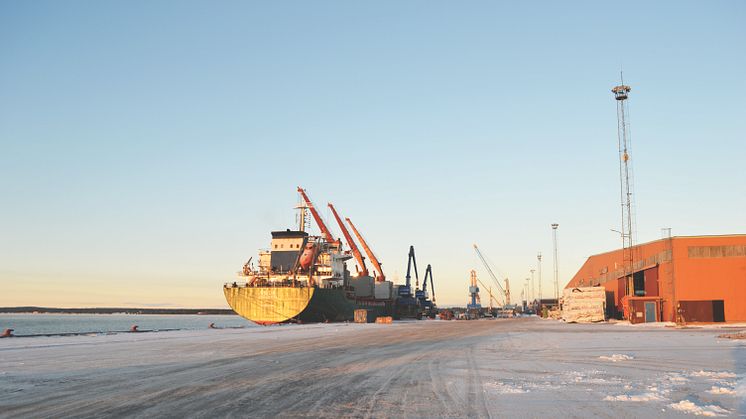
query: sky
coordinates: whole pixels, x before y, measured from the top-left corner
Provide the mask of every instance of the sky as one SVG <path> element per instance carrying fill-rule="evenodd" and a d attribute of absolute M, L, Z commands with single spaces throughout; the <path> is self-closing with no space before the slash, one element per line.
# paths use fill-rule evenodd
<path fill-rule="evenodd" d="M 409 246 L 414 244 L 421 273 L 432 264 L 438 305 L 466 305 L 471 268 L 486 285 L 492 283 L 471 247 L 477 242 L 500 279 L 510 277 L 514 298 L 542 252 L 543 295 L 553 294 L 552 223 L 558 223 L 558 279 L 563 287 L 589 256 L 620 247 L 620 217 L 616 106 L 610 89 L 619 83 L 621 69 L 631 90 L 629 102 L 638 243 L 658 239 L 662 228 L 671 227 L 673 235 L 746 234 L 746 76 L 746 3 L 741 1 L 595 2 L 392 1 L 360 2 L 161 1 L 157 2 L 8 1 L 0 3 L 0 306 L 226 307 L 221 284 L 234 281 L 242 263 L 269 245 L 270 231 L 295 227 L 296 186 L 304 186 L 330 225 L 334 222 L 325 205 L 332 201 L 342 216 L 351 218 L 378 256 L 389 279 L 404 281 Z"/>

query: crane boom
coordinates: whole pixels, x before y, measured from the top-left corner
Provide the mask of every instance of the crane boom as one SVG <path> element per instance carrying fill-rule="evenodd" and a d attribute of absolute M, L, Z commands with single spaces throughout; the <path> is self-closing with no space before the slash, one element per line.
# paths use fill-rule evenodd
<path fill-rule="evenodd" d="M 502 286 L 484 257 L 479 249 L 475 243 L 473 247 L 475 250 L 481 261 L 487 270 L 494 283 L 496 284 L 503 295 L 506 295 L 506 291 Z"/>
<path fill-rule="evenodd" d="M 477 276 L 476 280 L 477 278 L 478 283 L 482 285 L 484 288 L 488 290 L 488 293 L 491 301 L 494 301 L 497 305 L 501 305 L 501 304 L 493 295 L 491 291 L 491 287 L 487 287 Z"/>
<path fill-rule="evenodd" d="M 349 218 L 345 218 L 350 227 L 357 238 L 360 242 L 374 268 L 378 273 L 376 281 L 380 282 L 385 281 L 385 277 L 380 263 L 362 236 L 358 231 L 354 225 Z"/>
<path fill-rule="evenodd" d="M 412 264 L 414 264 L 414 267 L 416 282 L 418 285 L 418 275 L 414 247 L 410 246 L 408 258 L 408 262 L 406 278 L 406 286 L 411 288 L 411 275 L 410 275 Z"/>
<path fill-rule="evenodd" d="M 334 207 L 331 203 L 328 203 L 328 206 L 331 210 L 354 256 L 360 268 L 359 276 L 368 276 L 368 271 L 366 266 L 362 255 L 336 211 Z"/>
<path fill-rule="evenodd" d="M 429 276 L 432 291 L 433 295 L 432 301 L 435 302 L 436 300 L 435 292 L 434 288 L 432 272 L 432 269 L 430 264 L 428 264 L 425 273 L 423 281 L 423 293 L 425 293 L 426 295 L 427 289 L 427 281 Z"/>
<path fill-rule="evenodd" d="M 301 195 L 304 200 L 308 206 L 314 219 L 320 230 L 327 242 L 331 243 L 336 242 L 322 219 L 320 215 L 316 210 L 313 204 L 303 188 L 297 186 L 297 190 Z"/>

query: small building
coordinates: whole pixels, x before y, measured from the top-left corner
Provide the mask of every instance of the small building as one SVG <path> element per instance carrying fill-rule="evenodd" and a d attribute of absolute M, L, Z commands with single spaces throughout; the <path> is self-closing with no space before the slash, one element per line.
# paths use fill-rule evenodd
<path fill-rule="evenodd" d="M 634 322 L 647 321 L 671 321 L 679 323 L 706 322 L 746 322 L 746 234 L 714 236 L 687 236 L 666 238 L 634 246 L 627 254 L 632 256 L 631 269 L 625 259 L 622 249 L 590 256 L 565 288 L 589 286 L 604 286 L 606 294 L 607 316 L 611 318 L 627 318 Z"/>

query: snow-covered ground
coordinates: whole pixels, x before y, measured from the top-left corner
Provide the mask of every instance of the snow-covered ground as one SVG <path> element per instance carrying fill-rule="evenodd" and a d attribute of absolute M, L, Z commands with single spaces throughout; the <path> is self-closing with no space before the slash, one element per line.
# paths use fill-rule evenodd
<path fill-rule="evenodd" d="M 469 321 L 436 321 L 402 322 L 391 325 L 359 324 L 334 324 L 91 336 L 0 339 L 0 417 L 51 417 L 104 415 L 221 417 L 225 416 L 426 417 L 655 417 L 709 416 L 742 417 L 746 414 L 746 341 L 716 338 L 723 330 L 713 328 L 679 329 L 668 327 L 621 327 L 611 324 L 578 325 L 534 318 Z"/>

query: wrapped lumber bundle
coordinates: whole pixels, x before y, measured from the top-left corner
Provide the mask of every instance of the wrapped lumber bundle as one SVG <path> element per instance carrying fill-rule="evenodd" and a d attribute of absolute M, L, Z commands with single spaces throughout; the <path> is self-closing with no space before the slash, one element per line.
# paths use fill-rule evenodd
<path fill-rule="evenodd" d="M 605 311 L 606 295 L 604 287 L 576 287 L 578 288 L 565 289 L 563 294 L 562 315 L 562 319 L 567 322 L 576 323 L 585 323 L 605 321 Z"/>

